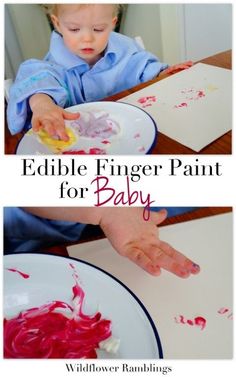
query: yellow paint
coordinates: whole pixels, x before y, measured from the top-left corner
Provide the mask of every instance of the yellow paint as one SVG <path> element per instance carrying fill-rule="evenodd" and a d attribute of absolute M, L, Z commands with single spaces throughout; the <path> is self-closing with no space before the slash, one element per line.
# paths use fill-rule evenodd
<path fill-rule="evenodd" d="M 209 84 L 206 88 L 207 90 L 211 92 L 217 90 L 218 90 L 218 88 L 211 84 Z"/>
<path fill-rule="evenodd" d="M 52 152 L 56 153 L 60 153 L 66 149 L 67 148 L 76 143 L 77 139 L 77 137 L 71 129 L 67 127 L 66 130 L 67 135 L 69 136 L 69 140 L 67 141 L 62 140 L 53 138 L 43 129 L 40 129 L 37 133 L 38 138 L 40 142 L 50 149 Z"/>

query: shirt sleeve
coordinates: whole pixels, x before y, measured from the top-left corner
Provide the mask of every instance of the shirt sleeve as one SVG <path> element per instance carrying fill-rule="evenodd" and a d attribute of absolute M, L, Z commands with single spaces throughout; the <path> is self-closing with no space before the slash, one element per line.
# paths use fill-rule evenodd
<path fill-rule="evenodd" d="M 25 129 L 30 121 L 32 113 L 29 104 L 29 99 L 33 94 L 42 93 L 49 95 L 59 106 L 64 107 L 69 101 L 69 95 L 63 75 L 63 69 L 57 65 L 46 61 L 42 61 L 34 59 L 31 59 L 21 64 L 15 81 L 10 89 L 10 96 L 7 110 L 8 126 L 11 133 L 15 134 Z"/>
<path fill-rule="evenodd" d="M 132 65 L 135 69 L 130 70 L 131 74 L 130 79 L 131 80 L 137 84 L 145 82 L 154 78 L 160 74 L 160 72 L 168 68 L 168 64 L 160 62 L 158 58 L 154 55 L 144 50 L 142 50 L 132 55 Z"/>

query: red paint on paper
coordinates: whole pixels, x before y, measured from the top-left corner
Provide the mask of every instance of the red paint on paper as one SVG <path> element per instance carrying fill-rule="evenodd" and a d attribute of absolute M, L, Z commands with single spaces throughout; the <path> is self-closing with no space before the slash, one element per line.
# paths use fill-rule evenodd
<path fill-rule="evenodd" d="M 206 319 L 202 317 L 195 317 L 194 320 L 195 325 L 200 326 L 201 328 L 202 331 L 205 327 L 206 325 Z"/>
<path fill-rule="evenodd" d="M 174 106 L 174 108 L 180 108 L 187 107 L 191 101 L 195 101 L 201 99 L 206 96 L 205 92 L 201 89 L 200 90 L 198 89 L 190 88 L 188 89 L 184 89 L 179 92 L 183 95 L 184 95 L 184 99 L 185 101 L 181 103 Z"/>
<path fill-rule="evenodd" d="M 156 96 L 144 96 L 146 97 L 142 97 L 137 100 L 138 103 L 142 105 L 143 108 L 150 106 L 152 106 L 157 100 Z"/>
<path fill-rule="evenodd" d="M 201 328 L 203 331 L 206 326 L 206 320 L 205 318 L 200 316 L 196 317 L 192 320 L 193 319 L 186 319 L 183 315 L 179 315 L 179 317 L 175 317 L 175 322 L 179 324 L 186 324 L 192 326 L 197 326 Z"/>
<path fill-rule="evenodd" d="M 203 90 L 199 90 L 198 92 L 197 90 L 197 99 L 200 98 L 205 97 L 205 94 Z"/>
<path fill-rule="evenodd" d="M 217 312 L 220 314 L 224 314 L 229 311 L 229 309 L 224 307 L 220 308 Z"/>
<path fill-rule="evenodd" d="M 226 315 L 227 319 L 228 319 L 232 320 L 233 318 L 233 313 L 229 310 L 231 309 L 224 307 L 222 307 L 216 312 L 222 315 Z"/>
<path fill-rule="evenodd" d="M 189 105 L 185 102 L 182 103 L 178 105 L 175 105 L 174 108 L 188 107 L 187 106 Z"/>

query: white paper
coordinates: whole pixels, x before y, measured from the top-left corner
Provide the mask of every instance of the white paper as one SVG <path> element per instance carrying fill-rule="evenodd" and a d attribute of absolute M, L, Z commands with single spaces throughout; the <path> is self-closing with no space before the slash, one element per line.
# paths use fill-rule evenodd
<path fill-rule="evenodd" d="M 120 101 L 138 106 L 149 113 L 153 118 L 157 124 L 158 130 L 162 133 L 197 152 L 227 132 L 232 128 L 232 74 L 231 70 L 226 69 L 200 63 L 192 67 L 151 85 L 141 90 L 121 99 Z"/>
<path fill-rule="evenodd" d="M 89 262 L 107 271 L 124 283 L 134 292 L 143 303 L 149 312 L 155 323 L 162 343 L 164 358 L 175 359 L 224 359 L 232 357 L 232 344 L 233 340 L 232 313 L 233 308 L 232 297 L 232 213 L 219 215 L 168 226 L 160 227 L 160 238 L 166 241 L 192 259 L 201 266 L 201 273 L 183 280 L 166 271 L 162 271 L 161 277 L 152 277 L 124 257 L 119 256 L 106 239 L 80 244 L 68 248 L 69 255 Z M 179 315 L 184 315 L 185 320 L 193 320 L 197 317 L 202 317 L 206 319 L 206 326 L 202 330 L 200 326 L 178 323 Z M 228 308 L 227 312 L 221 314 L 217 312 L 223 308 Z"/>

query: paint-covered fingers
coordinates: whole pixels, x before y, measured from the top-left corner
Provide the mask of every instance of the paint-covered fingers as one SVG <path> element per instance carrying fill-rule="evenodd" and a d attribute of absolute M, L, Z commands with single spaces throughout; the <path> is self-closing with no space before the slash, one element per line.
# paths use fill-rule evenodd
<path fill-rule="evenodd" d="M 169 256 L 174 262 L 181 266 L 192 274 L 196 274 L 200 272 L 200 266 L 194 262 L 190 259 L 167 243 L 163 241 L 159 240 L 158 243 L 158 248 L 163 251 L 165 255 Z"/>
<path fill-rule="evenodd" d="M 32 124 L 32 128 L 34 132 L 38 132 L 42 126 L 41 127 L 40 119 L 37 117 L 32 117 L 31 124 Z"/>
<path fill-rule="evenodd" d="M 193 62 L 191 61 L 187 61 L 185 62 L 171 66 L 164 71 L 163 72 L 167 74 L 173 74 L 186 69 L 190 68 L 193 64 Z"/>
<path fill-rule="evenodd" d="M 128 249 L 127 248 L 126 253 L 124 253 L 125 256 L 136 264 L 150 274 L 155 276 L 159 276 L 161 272 L 161 271 L 160 267 L 156 264 L 155 265 L 152 261 L 140 248 L 136 247 L 132 247 Z"/>
<path fill-rule="evenodd" d="M 159 276 L 162 268 L 182 278 L 186 278 L 190 276 L 190 274 L 196 274 L 200 271 L 200 267 L 192 261 L 176 250 L 168 244 L 159 240 L 153 243 L 140 242 L 138 246 L 134 245 L 127 247 L 125 252 L 123 254 L 142 268 L 149 273 L 156 276 Z"/>
<path fill-rule="evenodd" d="M 64 123 L 63 118 L 59 119 L 60 118 L 45 118 L 47 119 L 32 118 L 32 127 L 34 132 L 39 132 L 40 129 L 44 129 L 50 137 L 55 138 L 57 138 L 64 141 L 68 141 L 69 138 L 66 132 Z"/>

